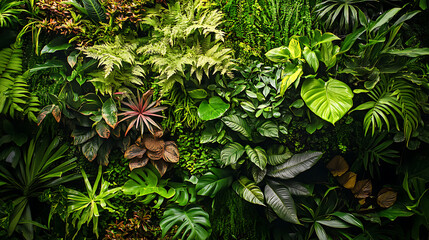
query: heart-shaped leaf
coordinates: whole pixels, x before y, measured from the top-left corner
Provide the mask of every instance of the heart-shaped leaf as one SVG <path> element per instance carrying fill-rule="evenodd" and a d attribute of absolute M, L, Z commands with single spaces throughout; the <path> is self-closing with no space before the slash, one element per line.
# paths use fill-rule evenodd
<path fill-rule="evenodd" d="M 260 188 L 254 182 L 243 176 L 242 175 L 239 179 L 232 184 L 232 187 L 237 194 L 245 200 L 254 204 L 257 204 L 265 206 L 264 202 L 263 204 L 264 199 L 264 195 Z"/>
<path fill-rule="evenodd" d="M 293 155 L 289 160 L 282 164 L 275 166 L 269 168 L 267 175 L 273 177 L 284 179 L 290 179 L 307 170 L 313 166 L 321 157 L 323 153 L 321 152 L 315 152 L 310 151 L 303 153 Z"/>
<path fill-rule="evenodd" d="M 222 116 L 228 110 L 230 106 L 229 104 L 224 102 L 220 97 L 215 96 L 210 98 L 209 101 L 205 100 L 201 103 L 198 109 L 198 115 L 201 119 L 206 121 L 216 119 Z"/>
<path fill-rule="evenodd" d="M 279 217 L 285 221 L 297 224 L 301 224 L 300 223 L 297 216 L 295 204 L 293 199 L 288 189 L 284 186 L 277 184 L 273 182 L 269 182 L 265 187 L 265 199 L 267 203 L 274 211 Z"/>
<path fill-rule="evenodd" d="M 264 55 L 270 60 L 277 63 L 278 62 L 285 62 L 289 60 L 291 54 L 289 50 L 286 46 L 282 46 L 282 47 L 275 48 L 270 50 Z"/>
<path fill-rule="evenodd" d="M 301 90 L 301 96 L 310 110 L 323 119 L 334 124 L 346 114 L 350 109 L 353 105 L 353 93 L 348 85 L 338 80 L 331 79 L 327 82 L 320 79 L 307 79 L 303 84 Z"/>
<path fill-rule="evenodd" d="M 345 188 L 349 189 L 353 189 L 356 183 L 356 179 L 357 175 L 356 173 L 350 171 L 342 175 L 337 179 L 339 183 L 345 187 Z"/>

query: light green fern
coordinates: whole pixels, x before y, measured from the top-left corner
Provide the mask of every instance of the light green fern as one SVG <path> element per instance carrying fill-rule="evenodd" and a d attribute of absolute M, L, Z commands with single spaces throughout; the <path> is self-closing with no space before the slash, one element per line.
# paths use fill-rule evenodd
<path fill-rule="evenodd" d="M 36 122 L 37 120 L 35 115 L 39 110 L 40 103 L 37 97 L 30 93 L 26 78 L 27 80 L 28 73 L 22 74 L 22 50 L 18 47 L 13 46 L 10 48 L 6 48 L 0 51 L 0 113 L 8 115 L 14 118 L 26 115 L 31 120 Z"/>

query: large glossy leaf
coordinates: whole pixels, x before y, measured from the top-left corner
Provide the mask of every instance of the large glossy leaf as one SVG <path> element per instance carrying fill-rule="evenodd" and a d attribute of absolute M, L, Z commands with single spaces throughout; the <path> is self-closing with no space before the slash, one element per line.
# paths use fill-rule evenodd
<path fill-rule="evenodd" d="M 96 131 L 101 138 L 109 138 L 110 134 L 110 130 L 108 125 L 103 121 L 101 121 L 97 123 L 95 128 L 96 130 Z"/>
<path fill-rule="evenodd" d="M 222 120 L 225 124 L 226 125 L 233 130 L 240 133 L 244 136 L 250 139 L 251 137 L 251 130 L 245 119 L 242 118 L 236 115 L 230 115 L 222 118 Z"/>
<path fill-rule="evenodd" d="M 245 149 L 248 156 L 251 162 L 252 162 L 262 170 L 266 168 L 267 162 L 267 156 L 265 150 L 258 146 L 253 149 L 248 145 L 246 145 Z"/>
<path fill-rule="evenodd" d="M 228 143 L 223 149 L 220 154 L 220 160 L 223 166 L 232 165 L 230 164 L 235 164 L 242 155 L 244 154 L 245 150 L 245 148 L 240 144 L 235 142 L 233 143 Z"/>
<path fill-rule="evenodd" d="M 130 179 L 126 182 L 122 188 L 123 193 L 129 195 L 144 196 L 150 194 L 155 193 L 165 198 L 170 198 L 174 196 L 175 192 L 174 188 L 167 189 L 165 188 L 166 184 L 166 181 L 160 179 L 160 176 L 157 171 L 152 168 L 154 167 L 148 167 L 134 169 L 129 175 Z"/>
<path fill-rule="evenodd" d="M 393 8 L 385 12 L 379 17 L 374 21 L 369 24 L 368 28 L 368 32 L 371 32 L 376 29 L 389 22 L 401 9 L 402 8 Z"/>
<path fill-rule="evenodd" d="M 339 212 L 335 212 L 330 215 L 333 215 L 350 224 L 354 226 L 356 226 L 362 229 L 363 229 L 363 225 L 361 221 L 353 215 L 349 213 Z"/>
<path fill-rule="evenodd" d="M 317 72 L 319 65 L 319 61 L 316 55 L 316 53 L 307 47 L 305 47 L 303 53 L 303 55 L 307 63 L 312 67 L 315 72 Z"/>
<path fill-rule="evenodd" d="M 269 167 L 267 175 L 273 177 L 284 179 L 290 179 L 307 170 L 313 166 L 321 157 L 323 153 L 321 152 L 315 152 L 309 151 L 304 153 L 296 154 L 284 163 L 273 167 Z"/>
<path fill-rule="evenodd" d="M 288 189 L 284 186 L 271 182 L 269 182 L 265 187 L 264 194 L 265 192 L 265 199 L 267 203 L 274 211 L 279 217 L 285 221 L 293 223 L 298 224 L 300 223 L 297 216 L 295 204 L 293 199 Z"/>
<path fill-rule="evenodd" d="M 232 184 L 232 187 L 237 194 L 245 200 L 254 204 L 257 204 L 265 206 L 264 201 L 264 195 L 260 188 L 254 182 L 243 176 L 242 176 Z"/>
<path fill-rule="evenodd" d="M 42 48 L 41 52 L 40 54 L 42 55 L 46 53 L 53 53 L 57 51 L 66 50 L 72 46 L 70 43 L 68 43 L 67 39 L 63 38 L 55 38 Z"/>
<path fill-rule="evenodd" d="M 212 168 L 211 170 L 199 178 L 197 183 L 196 186 L 196 190 L 198 195 L 206 196 L 210 196 L 212 198 L 221 190 L 231 185 L 231 184 L 233 180 L 232 176 L 232 172 L 226 169 L 222 169 Z"/>
<path fill-rule="evenodd" d="M 215 96 L 210 98 L 209 101 L 205 100 L 201 103 L 198 109 L 198 116 L 203 120 L 211 120 L 216 119 L 222 116 L 228 110 L 230 106 L 229 104 L 224 102 L 220 97 Z"/>
<path fill-rule="evenodd" d="M 118 120 L 117 115 L 117 110 L 116 105 L 112 98 L 110 98 L 105 102 L 103 103 L 102 110 L 102 115 L 107 124 L 111 127 L 114 128 Z"/>
<path fill-rule="evenodd" d="M 194 207 L 187 207 L 183 209 L 174 206 L 172 207 L 168 207 L 164 214 L 160 224 L 162 231 L 162 237 L 164 237 L 169 230 L 175 225 L 177 225 L 178 229 L 174 237 L 175 239 L 182 233 L 181 239 L 198 240 L 203 240 L 207 239 L 210 235 L 210 224 L 209 215 L 202 208 L 198 206 Z"/>
<path fill-rule="evenodd" d="M 291 180 L 287 180 L 279 183 L 280 184 L 286 187 L 292 195 L 299 196 L 310 196 L 311 194 L 309 190 L 302 183 L 295 181 Z"/>
<path fill-rule="evenodd" d="M 322 226 L 317 222 L 315 222 L 314 225 L 315 231 L 317 236 L 319 240 L 329 240 L 328 236 L 326 232 Z"/>
<path fill-rule="evenodd" d="M 334 124 L 346 114 L 353 105 L 353 93 L 348 85 L 338 80 L 331 79 L 327 82 L 320 79 L 307 79 L 303 84 L 301 90 L 301 96 L 310 110 L 323 119 Z"/>
<path fill-rule="evenodd" d="M 267 170 L 266 168 L 262 170 L 260 168 L 255 165 L 253 165 L 252 168 L 252 175 L 254 180 L 256 184 L 260 183 L 264 178 L 266 176 Z"/>
<path fill-rule="evenodd" d="M 82 0 L 84 7 L 88 14 L 90 18 L 94 21 L 98 23 L 101 22 L 105 22 L 106 20 L 106 15 L 103 9 L 99 3 L 98 0 Z"/>
<path fill-rule="evenodd" d="M 82 146 L 82 152 L 86 158 L 90 161 L 92 161 L 97 157 L 97 153 L 99 149 L 103 142 L 102 142 L 101 138 L 97 137 L 95 137 L 88 141 L 84 144 Z"/>
<path fill-rule="evenodd" d="M 274 122 L 270 121 L 265 121 L 261 126 L 257 128 L 257 130 L 261 135 L 266 137 L 277 138 L 279 135 L 279 131 L 278 127 Z"/>
<path fill-rule="evenodd" d="M 264 55 L 270 60 L 277 63 L 278 62 L 285 62 L 289 60 L 291 54 L 289 50 L 286 46 L 282 46 L 282 47 L 275 48 L 270 50 Z M 296 55 L 298 55 L 294 53 L 294 57 Z"/>

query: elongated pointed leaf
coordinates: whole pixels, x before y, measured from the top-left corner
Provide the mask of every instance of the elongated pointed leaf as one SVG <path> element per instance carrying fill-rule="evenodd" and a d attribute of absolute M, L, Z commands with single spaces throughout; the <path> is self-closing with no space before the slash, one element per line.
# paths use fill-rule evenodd
<path fill-rule="evenodd" d="M 101 6 L 98 1 L 98 0 L 82 0 L 84 7 L 90 18 L 94 21 L 98 23 L 101 22 L 105 22 L 106 20 L 106 15 L 103 8 Z"/>
<path fill-rule="evenodd" d="M 220 160 L 223 166 L 232 165 L 230 164 L 235 164 L 242 155 L 244 154 L 245 150 L 245 148 L 240 144 L 235 142 L 233 143 L 228 143 L 223 149 L 220 154 Z"/>
<path fill-rule="evenodd" d="M 282 179 L 290 179 L 307 170 L 313 166 L 321 157 L 323 153 L 321 152 L 314 152 L 308 151 L 308 152 L 297 154 L 290 158 L 289 160 L 282 164 L 268 168 L 268 176 L 274 177 Z"/>
<path fill-rule="evenodd" d="M 210 171 L 199 178 L 195 189 L 196 190 L 198 195 L 206 196 L 210 196 L 212 198 L 220 191 L 230 186 L 233 180 L 232 176 L 232 172 L 226 169 L 220 169 L 214 168 L 210 170 Z"/>
<path fill-rule="evenodd" d="M 363 229 L 363 225 L 361 221 L 353 215 L 349 213 L 339 212 L 335 212 L 330 215 L 333 215 L 350 224 L 354 226 L 356 226 L 362 229 Z"/>
<path fill-rule="evenodd" d="M 252 175 L 254 180 L 256 184 L 260 183 L 264 178 L 267 172 L 267 170 L 266 168 L 262 170 L 258 167 L 255 165 L 253 165 L 252 168 Z"/>
<path fill-rule="evenodd" d="M 267 162 L 267 156 L 265 150 L 260 147 L 255 147 L 253 150 L 248 144 L 245 148 L 247 154 L 250 160 L 257 166 L 262 170 L 266 168 Z"/>
<path fill-rule="evenodd" d="M 301 90 L 301 96 L 308 107 L 313 112 L 318 116 L 325 120 L 334 124 L 346 114 L 350 109 L 353 105 L 353 98 L 354 94 L 348 85 L 338 80 L 331 79 L 327 82 L 320 79 L 307 79 L 303 84 Z"/>
<path fill-rule="evenodd" d="M 373 22 L 370 23 L 368 30 L 368 32 L 372 32 L 372 31 L 389 22 L 401 9 L 402 8 L 393 8 L 384 13 Z"/>
<path fill-rule="evenodd" d="M 232 184 L 232 187 L 237 194 L 245 200 L 254 204 L 257 204 L 265 206 L 264 201 L 264 195 L 260 188 L 254 182 L 243 176 L 242 175 L 239 179 Z"/>
<path fill-rule="evenodd" d="M 325 230 L 324 229 L 319 223 L 315 222 L 314 225 L 315 231 L 317 236 L 319 240 L 329 240 L 328 236 Z"/>
<path fill-rule="evenodd" d="M 414 57 L 412 58 L 422 56 L 429 55 L 429 48 L 405 48 L 407 49 L 399 50 L 390 50 L 386 52 L 389 54 L 401 56 L 412 57 Z"/>
<path fill-rule="evenodd" d="M 267 203 L 274 211 L 279 217 L 285 221 L 293 223 L 298 224 L 300 223 L 297 216 L 295 204 L 293 199 L 288 189 L 284 186 L 270 182 L 265 186 L 265 199 Z"/>

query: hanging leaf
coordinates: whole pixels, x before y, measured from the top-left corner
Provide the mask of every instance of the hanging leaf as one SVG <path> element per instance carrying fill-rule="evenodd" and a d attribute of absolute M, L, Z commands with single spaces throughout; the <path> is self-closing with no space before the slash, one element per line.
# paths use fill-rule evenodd
<path fill-rule="evenodd" d="M 82 146 L 82 152 L 86 158 L 90 161 L 92 161 L 97 157 L 97 153 L 102 143 L 102 140 L 98 137 L 97 137 L 88 141 L 84 144 Z"/>
<path fill-rule="evenodd" d="M 290 54 L 290 55 L 292 59 L 301 58 L 301 49 L 300 44 L 298 40 L 294 38 L 292 38 L 289 43 L 288 47 Z"/>
<path fill-rule="evenodd" d="M 391 188 L 382 188 L 379 192 L 377 198 L 377 202 L 380 207 L 384 208 L 388 208 L 392 206 L 393 206 L 397 199 L 397 192 L 393 191 L 393 189 Z"/>
<path fill-rule="evenodd" d="M 277 125 L 274 122 L 270 121 L 265 121 L 261 126 L 257 128 L 257 130 L 262 136 L 274 138 L 278 138 L 279 134 L 279 130 Z"/>
<path fill-rule="evenodd" d="M 321 152 L 313 152 L 309 151 L 301 154 L 296 154 L 284 163 L 276 166 L 270 167 L 268 169 L 267 175 L 273 177 L 284 179 L 290 179 L 307 170 L 313 166 L 321 157 L 323 153 Z"/>
<path fill-rule="evenodd" d="M 254 179 L 256 184 L 260 183 L 264 178 L 267 172 L 267 169 L 265 168 L 262 170 L 258 167 L 255 165 L 253 165 L 252 168 L 252 173 L 253 179 Z"/>
<path fill-rule="evenodd" d="M 211 226 L 210 224 L 209 215 L 199 206 L 195 207 L 189 206 L 182 209 L 173 206 L 169 206 L 164 213 L 160 223 L 160 226 L 162 230 L 162 239 L 170 231 L 172 227 L 176 225 L 178 226 L 177 231 L 173 238 L 176 239 L 182 233 L 181 239 L 185 239 L 204 240 L 209 238 L 210 234 L 209 230 Z"/>
<path fill-rule="evenodd" d="M 242 175 L 239 179 L 232 184 L 232 187 L 237 194 L 245 200 L 254 204 L 258 204 L 264 206 L 266 205 L 263 203 L 264 199 L 264 195 L 260 188 L 254 182 L 243 176 Z"/>
<path fill-rule="evenodd" d="M 112 98 L 110 98 L 105 102 L 103 103 L 102 110 L 102 116 L 103 118 L 110 127 L 115 128 L 115 126 L 117 122 L 117 110 L 116 105 Z"/>
<path fill-rule="evenodd" d="M 326 165 L 328 166 L 326 166 L 331 173 L 334 177 L 340 176 L 347 172 L 349 170 L 349 166 L 348 164 L 342 156 L 338 155 L 337 155 Z"/>
<path fill-rule="evenodd" d="M 214 198 L 218 192 L 230 186 L 233 180 L 232 176 L 232 172 L 226 169 L 221 169 L 213 168 L 209 170 L 211 171 L 205 174 L 198 179 L 195 190 L 196 190 L 198 195 L 207 196 Z"/>
<path fill-rule="evenodd" d="M 145 166 L 146 166 L 149 161 L 149 159 L 147 158 L 134 158 L 136 159 L 132 159 L 129 164 L 130 171 L 133 171 L 134 169 L 141 168 Z"/>
<path fill-rule="evenodd" d="M 293 199 L 288 189 L 284 186 L 270 182 L 265 186 L 265 199 L 267 203 L 274 211 L 280 218 L 287 222 L 290 222 L 296 224 L 300 224 L 297 216 L 296 209 Z"/>
<path fill-rule="evenodd" d="M 73 145 L 78 145 L 86 142 L 90 139 L 94 137 L 96 135 L 96 131 L 93 130 L 89 131 L 75 129 L 70 136 L 74 138 L 73 143 Z"/>
<path fill-rule="evenodd" d="M 364 180 L 361 180 L 357 182 L 352 190 L 352 192 L 356 198 L 360 199 L 369 197 L 371 195 L 372 191 L 372 185 L 370 180 L 368 179 Z"/>
<path fill-rule="evenodd" d="M 314 228 L 317 236 L 319 240 L 328 240 L 329 238 L 326 232 L 322 226 L 317 222 L 314 223 Z"/>
<path fill-rule="evenodd" d="M 353 172 L 348 172 L 337 178 L 338 182 L 344 187 L 348 189 L 353 189 L 356 183 L 356 180 L 357 174 Z"/>
<path fill-rule="evenodd" d="M 52 40 L 46 45 L 43 47 L 40 53 L 40 55 L 42 55 L 46 53 L 53 53 L 57 51 L 59 51 L 66 50 L 72 46 L 70 43 L 68 43 L 67 39 L 63 38 L 64 37 L 60 37 Z"/>
<path fill-rule="evenodd" d="M 348 85 L 338 80 L 330 79 L 327 83 L 320 79 L 307 79 L 303 84 L 301 90 L 301 96 L 310 110 L 323 119 L 334 124 L 346 114 L 350 109 L 353 105 L 353 93 Z"/>
<path fill-rule="evenodd" d="M 273 166 L 281 164 L 286 162 L 289 158 L 293 156 L 293 155 L 287 147 L 283 145 L 273 145 L 267 150 L 268 160 L 268 164 Z"/>
<path fill-rule="evenodd" d="M 266 168 L 267 162 L 267 156 L 265 150 L 258 146 L 253 149 L 248 145 L 246 145 L 245 149 L 248 156 L 251 161 L 252 162 L 262 170 Z"/>
<path fill-rule="evenodd" d="M 138 158 L 142 158 L 146 152 L 146 149 L 139 146 L 135 144 L 127 148 L 126 152 L 125 150 L 124 158 L 129 159 Z"/>
<path fill-rule="evenodd" d="M 304 46 L 303 55 L 307 63 L 313 68 L 314 72 L 317 72 L 319 65 L 319 61 L 316 55 L 316 53 L 309 48 Z"/>
<path fill-rule="evenodd" d="M 227 166 L 233 164 L 235 164 L 244 153 L 245 151 L 244 147 L 240 144 L 235 142 L 234 143 L 230 143 L 226 144 L 220 154 L 220 160 L 223 166 Z"/>
<path fill-rule="evenodd" d="M 214 96 L 216 97 L 211 97 L 208 102 L 205 100 L 201 103 L 198 109 L 198 115 L 201 119 L 206 121 L 216 119 L 221 117 L 228 110 L 230 106 L 229 104 L 224 102 L 220 97 Z"/>
<path fill-rule="evenodd" d="M 226 125 L 234 131 L 241 133 L 244 136 L 250 139 L 251 139 L 251 130 L 245 119 L 242 118 L 236 115 L 230 115 L 222 118 L 222 120 L 225 124 Z"/>
<path fill-rule="evenodd" d="M 177 163 L 179 160 L 179 151 L 177 146 L 175 142 L 173 141 L 169 141 L 165 142 L 164 154 L 163 158 L 166 162 L 173 163 Z"/>

